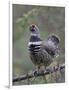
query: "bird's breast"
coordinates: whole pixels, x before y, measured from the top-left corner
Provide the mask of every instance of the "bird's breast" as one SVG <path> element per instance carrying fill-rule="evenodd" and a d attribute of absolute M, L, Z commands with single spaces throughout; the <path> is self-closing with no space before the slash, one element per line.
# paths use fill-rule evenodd
<path fill-rule="evenodd" d="M 43 42 L 40 41 L 36 41 L 38 42 L 29 42 L 28 44 L 28 48 L 31 53 L 36 53 L 40 51 L 41 43 Z"/>

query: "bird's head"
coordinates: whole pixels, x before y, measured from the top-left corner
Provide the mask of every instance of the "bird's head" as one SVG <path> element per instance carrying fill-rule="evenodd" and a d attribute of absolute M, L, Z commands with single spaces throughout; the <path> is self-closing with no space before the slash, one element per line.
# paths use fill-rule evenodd
<path fill-rule="evenodd" d="M 34 24 L 30 25 L 30 28 L 29 28 L 32 36 L 33 35 L 40 37 L 39 31 L 38 27 Z"/>

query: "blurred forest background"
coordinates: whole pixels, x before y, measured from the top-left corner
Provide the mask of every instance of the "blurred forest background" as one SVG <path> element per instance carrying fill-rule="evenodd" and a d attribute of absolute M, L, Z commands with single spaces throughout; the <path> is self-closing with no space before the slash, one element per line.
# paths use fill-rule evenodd
<path fill-rule="evenodd" d="M 34 69 L 35 67 L 31 61 L 29 57 L 27 45 L 29 40 L 30 34 L 29 29 L 29 25 L 33 23 L 37 25 L 39 27 L 41 36 L 41 37 L 44 41 L 48 36 L 49 35 L 53 33 L 60 37 L 60 53 L 59 57 L 55 59 L 53 63 L 48 67 L 52 67 L 51 68 L 56 65 L 58 64 L 56 63 L 63 64 L 65 63 L 65 8 L 63 7 L 56 7 L 46 6 L 42 6 L 26 5 L 19 5 L 13 4 L 13 75 L 12 75 L 13 77 L 18 76 L 19 76 L 28 72 Z M 60 75 L 59 71 L 57 74 L 57 80 L 55 79 L 56 77 L 54 73 L 53 73 L 51 77 L 51 75 L 47 75 L 47 81 L 46 83 L 53 83 L 64 82 L 65 80 L 65 72 L 63 69 Z M 30 80 L 30 84 L 41 84 L 45 83 L 42 77 L 39 77 L 34 80 Z M 27 84 L 27 80 L 22 81 L 13 83 L 13 85 L 23 85 Z"/>

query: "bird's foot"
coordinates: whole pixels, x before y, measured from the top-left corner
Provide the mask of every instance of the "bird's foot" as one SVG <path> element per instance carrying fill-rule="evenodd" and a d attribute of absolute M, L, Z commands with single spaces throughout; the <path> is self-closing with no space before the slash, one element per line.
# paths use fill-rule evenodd
<path fill-rule="evenodd" d="M 36 71 L 35 69 L 34 74 L 36 76 L 40 74 L 44 74 L 45 70 L 45 67 L 43 66 L 39 67 L 36 67 Z"/>

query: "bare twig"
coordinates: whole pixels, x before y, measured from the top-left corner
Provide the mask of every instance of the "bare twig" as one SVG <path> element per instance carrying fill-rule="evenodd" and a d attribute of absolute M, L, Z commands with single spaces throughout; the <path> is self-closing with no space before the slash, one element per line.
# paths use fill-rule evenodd
<path fill-rule="evenodd" d="M 40 73 L 35 71 L 33 71 L 30 73 L 22 75 L 18 77 L 14 77 L 13 80 L 13 82 L 15 82 L 23 80 L 29 79 L 35 76 L 37 77 L 40 76 L 48 75 L 48 74 L 58 71 L 60 71 L 65 68 L 65 67 L 64 63 L 62 66 L 61 64 L 58 68 L 57 66 L 53 68 L 49 68 L 45 70 L 45 71 Z"/>

